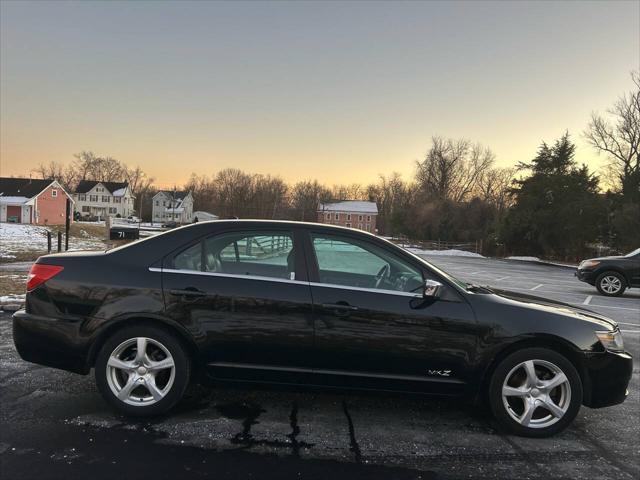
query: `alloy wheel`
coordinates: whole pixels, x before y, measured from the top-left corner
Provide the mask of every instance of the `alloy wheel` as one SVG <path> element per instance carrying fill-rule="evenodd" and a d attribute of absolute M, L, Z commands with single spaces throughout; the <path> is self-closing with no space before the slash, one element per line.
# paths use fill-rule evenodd
<path fill-rule="evenodd" d="M 502 385 L 502 398 L 505 409 L 512 418 L 521 425 L 528 428 L 546 428 L 558 422 L 566 413 L 571 403 L 571 388 L 568 378 L 560 368 L 549 361 L 536 359 L 528 360 L 517 365 L 510 371 Z"/>
<path fill-rule="evenodd" d="M 620 279 L 613 275 L 609 275 L 602 278 L 600 282 L 600 287 L 601 285 L 602 290 L 609 294 L 615 294 L 619 292 L 622 287 L 622 283 Z"/>
<path fill-rule="evenodd" d="M 151 338 L 143 337 L 135 337 L 124 341 L 113 350 L 108 359 L 106 369 L 107 382 L 113 394 L 121 401 L 127 404 L 137 406 L 146 406 L 155 404 L 161 400 L 167 395 L 174 383 L 176 371 L 174 359 L 168 349 L 161 343 Z"/>

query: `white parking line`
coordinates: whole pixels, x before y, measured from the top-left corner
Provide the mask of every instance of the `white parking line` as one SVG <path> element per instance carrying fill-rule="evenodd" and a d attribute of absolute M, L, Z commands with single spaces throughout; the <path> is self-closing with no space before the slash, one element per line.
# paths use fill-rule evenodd
<path fill-rule="evenodd" d="M 632 326 L 640 328 L 640 324 L 627 323 L 623 322 L 617 322 L 618 324 Z"/>
<path fill-rule="evenodd" d="M 594 296 L 590 295 L 588 296 L 587 296 L 583 303 L 583 305 L 589 305 L 593 297 Z"/>
<path fill-rule="evenodd" d="M 545 285 L 543 284 L 538 284 L 538 285 L 530 289 L 531 290 L 536 290 Z"/>
<path fill-rule="evenodd" d="M 506 276 L 498 278 L 497 277 L 496 281 L 500 281 L 510 278 L 510 276 Z"/>
<path fill-rule="evenodd" d="M 621 332 L 627 334 L 632 333 L 636 333 L 640 334 L 640 330 L 621 330 Z"/>

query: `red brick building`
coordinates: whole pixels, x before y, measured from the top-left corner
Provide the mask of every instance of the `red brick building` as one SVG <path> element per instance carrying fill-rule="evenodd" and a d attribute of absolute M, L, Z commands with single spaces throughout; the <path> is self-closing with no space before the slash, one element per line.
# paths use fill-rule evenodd
<path fill-rule="evenodd" d="M 353 201 L 352 200 L 329 203 L 321 203 L 318 208 L 317 214 L 318 222 L 358 229 L 374 233 L 377 231 L 376 224 L 378 211 L 376 202 L 362 201 Z"/>
<path fill-rule="evenodd" d="M 61 225 L 66 223 L 66 203 L 68 198 L 73 202 L 71 197 L 57 181 L 49 179 L 9 178 L 0 178 L 0 222 L 25 223 L 43 225 Z"/>

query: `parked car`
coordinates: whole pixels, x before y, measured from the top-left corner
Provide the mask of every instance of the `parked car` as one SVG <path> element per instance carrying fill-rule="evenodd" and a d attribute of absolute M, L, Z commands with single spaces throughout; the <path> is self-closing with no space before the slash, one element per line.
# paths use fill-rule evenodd
<path fill-rule="evenodd" d="M 127 222 L 129 223 L 133 223 L 137 224 L 140 223 L 140 219 L 136 216 L 128 216 L 127 218 Z"/>
<path fill-rule="evenodd" d="M 167 228 L 172 229 L 178 227 L 179 225 L 177 222 L 173 221 L 169 221 L 162 224 L 162 228 Z"/>
<path fill-rule="evenodd" d="M 627 288 L 640 287 L 640 247 L 624 256 L 611 256 L 584 260 L 579 265 L 575 273 L 578 279 L 591 285 L 596 287 L 599 292 L 603 295 L 610 296 L 620 296 Z"/>
<path fill-rule="evenodd" d="M 219 381 L 306 384 L 340 388 L 422 393 L 487 401 L 498 422 L 508 431 L 531 437 L 550 436 L 569 425 L 582 405 L 595 408 L 623 403 L 632 371 L 632 357 L 624 350 L 621 332 L 615 322 L 597 313 L 533 296 L 466 284 L 422 259 L 379 237 L 357 230 L 327 225 L 291 222 L 230 220 L 198 223 L 172 230 L 107 252 L 71 252 L 40 257 L 29 273 L 25 310 L 14 313 L 14 342 L 23 360 L 85 374 L 94 368 L 97 386 L 108 403 L 122 413 L 138 416 L 164 413 L 179 402 L 194 372 L 201 372 Z"/>

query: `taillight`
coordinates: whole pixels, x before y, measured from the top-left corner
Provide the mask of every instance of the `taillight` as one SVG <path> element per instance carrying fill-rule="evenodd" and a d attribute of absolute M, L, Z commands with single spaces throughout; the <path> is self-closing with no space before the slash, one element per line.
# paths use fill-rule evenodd
<path fill-rule="evenodd" d="M 42 264 L 33 264 L 30 269 L 27 281 L 27 291 L 30 291 L 34 289 L 59 273 L 64 269 L 62 266 Z"/>

